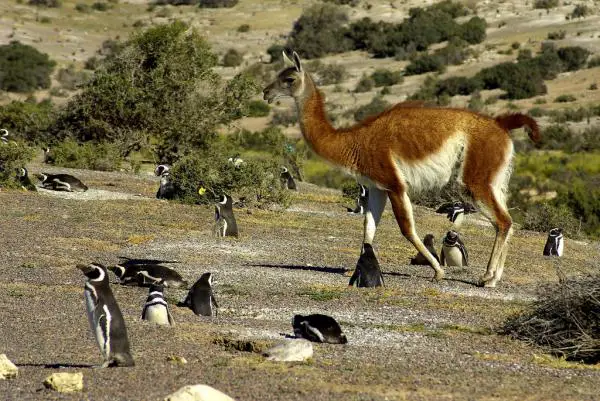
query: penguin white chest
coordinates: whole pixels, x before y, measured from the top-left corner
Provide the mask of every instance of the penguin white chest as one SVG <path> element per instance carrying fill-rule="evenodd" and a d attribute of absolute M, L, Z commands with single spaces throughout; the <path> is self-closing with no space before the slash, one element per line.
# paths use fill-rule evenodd
<path fill-rule="evenodd" d="M 168 325 L 170 324 L 167 310 L 165 306 L 161 304 L 157 304 L 146 307 L 144 318 L 148 321 L 159 324 L 164 325 Z"/>
<path fill-rule="evenodd" d="M 459 248 L 457 247 L 444 246 L 443 248 L 445 260 L 447 266 L 452 266 L 463 267 L 463 256 Z"/>

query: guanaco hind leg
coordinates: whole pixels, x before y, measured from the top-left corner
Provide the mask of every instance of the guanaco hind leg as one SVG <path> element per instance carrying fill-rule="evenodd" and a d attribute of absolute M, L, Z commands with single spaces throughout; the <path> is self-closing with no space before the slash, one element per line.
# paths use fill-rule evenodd
<path fill-rule="evenodd" d="M 380 189 L 373 185 L 369 187 L 369 194 L 367 210 L 364 221 L 364 228 L 363 243 L 373 244 L 375 233 L 387 201 L 387 194 L 385 190 Z"/>

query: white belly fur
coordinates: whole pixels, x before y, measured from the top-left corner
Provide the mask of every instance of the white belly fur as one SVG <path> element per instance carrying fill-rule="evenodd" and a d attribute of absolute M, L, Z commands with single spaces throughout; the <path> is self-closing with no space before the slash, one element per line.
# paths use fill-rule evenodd
<path fill-rule="evenodd" d="M 445 259 L 445 264 L 448 266 L 452 266 L 463 267 L 463 257 L 461 251 L 456 247 L 448 247 L 444 246 L 443 248 Z"/>
<path fill-rule="evenodd" d="M 165 307 L 161 305 L 154 305 L 147 308 L 145 315 L 145 320 L 155 323 L 163 325 L 169 325 L 169 321 L 167 311 Z"/>

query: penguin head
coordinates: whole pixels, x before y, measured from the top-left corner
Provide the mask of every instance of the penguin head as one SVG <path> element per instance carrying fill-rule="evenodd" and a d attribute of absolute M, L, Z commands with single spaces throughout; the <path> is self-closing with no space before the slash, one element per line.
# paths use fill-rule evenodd
<path fill-rule="evenodd" d="M 281 174 L 289 173 L 287 172 L 289 171 L 287 167 L 283 166 L 281 166 Z"/>
<path fill-rule="evenodd" d="M 3 142 L 8 142 L 8 137 L 9 133 L 8 130 L 4 129 L 0 129 L 0 137 Z"/>
<path fill-rule="evenodd" d="M 121 278 L 124 276 L 126 269 L 124 266 L 120 265 L 116 264 L 118 265 L 110 266 L 107 269 L 113 272 L 117 277 Z"/>
<path fill-rule="evenodd" d="M 551 237 L 552 236 L 555 237 L 559 236 L 563 233 L 563 229 L 559 227 L 558 227 L 551 229 L 549 233 Z"/>
<path fill-rule="evenodd" d="M 28 177 L 28 170 L 24 167 L 22 167 L 17 169 L 17 173 L 19 178 L 24 178 Z"/>
<path fill-rule="evenodd" d="M 48 176 L 46 173 L 38 173 L 40 174 L 36 174 L 36 176 L 39 180 L 43 182 L 47 180 Z"/>
<path fill-rule="evenodd" d="M 169 171 L 169 166 L 164 164 L 161 164 L 157 166 L 154 172 L 156 176 L 161 176 Z"/>
<path fill-rule="evenodd" d="M 453 244 L 457 242 L 458 238 L 458 234 L 456 231 L 452 230 L 451 230 L 449 231 L 448 231 L 445 238 L 445 242 L 449 244 Z"/>
<path fill-rule="evenodd" d="M 296 329 L 300 328 L 302 324 L 305 320 L 305 316 L 297 314 L 292 317 L 291 323 L 293 328 Z"/>
<path fill-rule="evenodd" d="M 87 265 L 79 264 L 78 263 L 77 268 L 81 270 L 90 282 L 101 282 L 105 280 L 107 276 L 106 271 L 106 267 L 98 263 L 91 263 Z"/>
<path fill-rule="evenodd" d="M 164 280 L 160 279 L 162 280 L 158 280 L 151 284 L 149 288 L 149 293 L 156 292 L 164 292 Z"/>
<path fill-rule="evenodd" d="M 199 280 L 199 282 L 204 283 L 202 284 L 207 284 L 208 286 L 212 286 L 212 274 L 211 272 L 207 272 L 203 274 L 202 274 Z"/>
<path fill-rule="evenodd" d="M 225 194 L 221 194 L 217 199 L 217 203 L 221 205 L 226 206 L 226 208 L 230 208 L 233 206 L 233 202 L 231 197 Z"/>

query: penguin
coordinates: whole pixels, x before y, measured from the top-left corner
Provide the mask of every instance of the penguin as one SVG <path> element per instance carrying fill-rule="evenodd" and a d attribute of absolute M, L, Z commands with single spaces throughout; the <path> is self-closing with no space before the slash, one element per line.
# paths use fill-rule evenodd
<path fill-rule="evenodd" d="M 54 190 L 58 191 L 79 192 L 84 192 L 88 190 L 88 187 L 75 177 L 71 175 L 67 174 L 54 174 L 42 173 L 35 176 L 42 181 L 41 184 L 42 188 Z"/>
<path fill-rule="evenodd" d="M 454 225 L 459 226 L 461 225 L 464 219 L 464 215 L 474 213 L 478 211 L 472 204 L 465 202 L 457 201 L 445 203 L 439 207 L 435 212 L 441 214 L 446 214 L 446 216 Z"/>
<path fill-rule="evenodd" d="M 429 251 L 434 257 L 440 263 L 440 259 L 435 248 L 435 238 L 432 234 L 428 234 L 423 238 L 423 243 Z M 411 258 L 410 263 L 412 265 L 430 265 L 429 261 L 425 257 L 420 251 L 415 257 Z"/>
<path fill-rule="evenodd" d="M 321 314 L 312 314 L 307 316 L 295 315 L 292 319 L 292 325 L 295 335 L 309 340 L 315 342 L 338 344 L 346 344 L 348 341 L 339 324 L 335 319 L 329 316 Z"/>
<path fill-rule="evenodd" d="M 561 257 L 563 254 L 564 243 L 563 234 L 563 229 L 558 227 L 550 230 L 547 239 L 543 252 L 543 256 L 554 256 Z"/>
<path fill-rule="evenodd" d="M 233 211 L 233 202 L 231 197 L 227 195 L 221 195 L 218 200 L 215 206 L 215 214 L 216 228 L 215 230 L 218 237 L 233 236 L 237 238 L 239 234 L 236 220 Z"/>
<path fill-rule="evenodd" d="M 188 284 L 177 271 L 162 265 L 149 263 L 139 264 L 129 264 L 125 263 L 113 266 L 109 266 L 108 270 L 112 271 L 117 277 L 121 285 L 129 285 L 148 286 L 157 281 L 161 281 L 164 287 L 175 288 L 187 288 Z"/>
<path fill-rule="evenodd" d="M 3 128 L 4 129 L 0 129 L 0 139 L 3 144 L 7 144 L 9 142 L 8 138 L 9 134 L 8 130 Z"/>
<path fill-rule="evenodd" d="M 347 207 L 348 213 L 359 214 L 365 214 L 367 210 L 368 202 L 368 188 L 360 183 L 359 186 L 359 195 L 356 201 L 356 207 L 353 209 Z"/>
<path fill-rule="evenodd" d="M 213 293 L 212 284 L 212 273 L 206 272 L 200 277 L 190 289 L 184 301 L 178 303 L 177 306 L 188 307 L 197 315 L 208 316 L 213 316 L 213 308 L 219 308 Z M 215 309 L 215 316 L 217 316 L 217 312 Z"/>
<path fill-rule="evenodd" d="M 168 325 L 173 326 L 174 322 L 167 303 L 164 297 L 164 286 L 161 281 L 157 281 L 150 286 L 148 296 L 142 312 L 141 319 L 162 325 Z"/>
<path fill-rule="evenodd" d="M 43 160 L 45 164 L 54 164 L 55 158 L 54 160 L 54 155 L 52 154 L 50 149 L 49 147 L 45 147 L 44 149 L 43 147 L 44 153 L 44 158 Z"/>
<path fill-rule="evenodd" d="M 360 257 L 357 264 L 354 272 L 349 282 L 349 286 L 353 286 L 356 282 L 357 287 L 362 288 L 383 286 L 384 284 L 383 276 L 377 259 L 371 244 L 365 243 L 362 248 Z"/>
<path fill-rule="evenodd" d="M 297 187 L 294 179 L 292 175 L 289 171 L 287 167 L 283 166 L 281 167 L 280 180 L 280 181 L 282 189 L 297 190 Z"/>
<path fill-rule="evenodd" d="M 29 191 L 37 191 L 37 190 L 36 186 L 32 183 L 28 175 L 28 169 L 23 167 L 18 169 L 18 176 L 22 189 Z"/>
<path fill-rule="evenodd" d="M 91 330 L 95 337 L 96 341 L 104 359 L 102 367 L 125 366 L 134 366 L 134 361 L 131 353 L 124 319 L 109 284 L 107 271 L 105 267 L 97 263 L 86 265 L 76 265 L 86 277 L 86 282 L 84 286 L 84 294 L 86 302 L 87 312 Z"/>
<path fill-rule="evenodd" d="M 450 230 L 447 233 L 443 241 L 441 252 L 441 259 L 440 261 L 441 265 L 463 267 L 468 266 L 468 253 L 464 244 L 456 231 Z"/>
<path fill-rule="evenodd" d="M 237 169 L 239 169 L 242 165 L 244 162 L 244 160 L 240 158 L 240 156 L 241 155 L 237 154 L 234 156 L 229 158 L 228 161 L 230 163 Z"/>
<path fill-rule="evenodd" d="M 155 175 L 160 177 L 160 186 L 157 192 L 156 197 L 158 199 L 173 199 L 175 194 L 175 187 L 172 179 L 170 175 L 170 169 L 168 165 L 162 164 L 156 167 L 155 171 Z"/>

